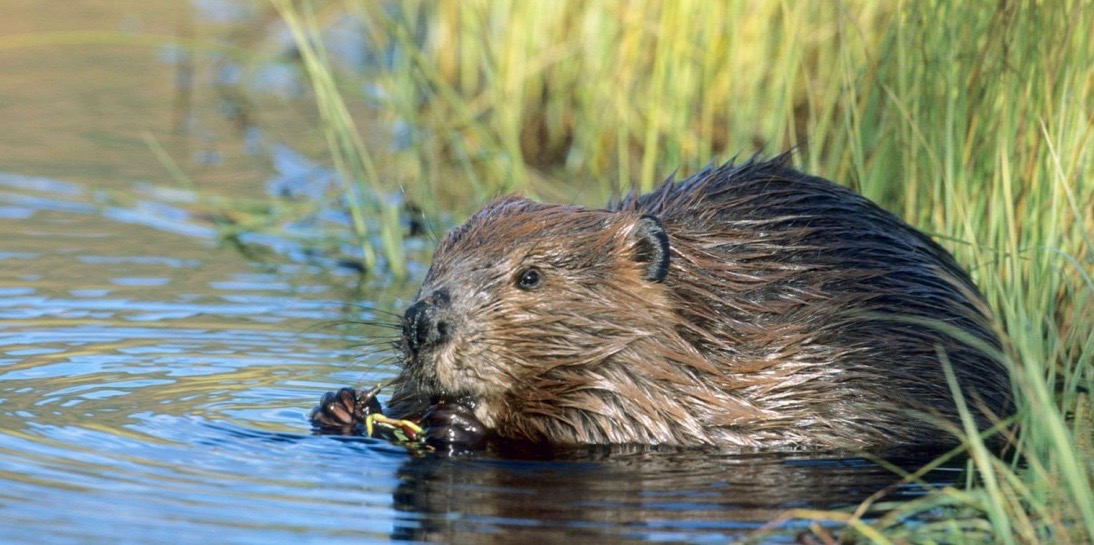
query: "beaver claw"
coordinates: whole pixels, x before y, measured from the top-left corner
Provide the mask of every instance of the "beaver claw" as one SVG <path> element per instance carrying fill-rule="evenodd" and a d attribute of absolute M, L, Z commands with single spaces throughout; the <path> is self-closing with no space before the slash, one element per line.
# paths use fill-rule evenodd
<path fill-rule="evenodd" d="M 419 439 L 437 451 L 453 454 L 474 450 L 483 443 L 486 435 L 486 428 L 475 415 L 472 408 L 463 403 L 440 401 L 430 407 L 420 421 L 420 428 L 412 421 L 396 420 L 384 417 L 380 403 L 376 398 L 381 388 L 376 387 L 366 392 L 347 387 L 334 392 L 325 393 L 316 407 L 310 412 L 309 417 L 315 430 L 321 434 L 370 435 L 376 423 L 387 425 L 386 430 L 401 426 L 412 444 Z M 378 435 L 395 441 L 390 435 Z"/>
<path fill-rule="evenodd" d="M 308 416 L 314 428 L 318 431 L 329 433 L 338 433 L 348 435 L 360 433 L 359 425 L 363 423 L 369 414 L 382 414 L 381 406 L 376 397 L 381 388 L 376 387 L 368 391 L 360 391 L 347 387 L 334 392 L 328 392 L 323 395 L 319 403 Z"/>
<path fill-rule="evenodd" d="M 422 418 L 421 423 L 424 430 L 424 439 L 426 444 L 441 452 L 446 452 L 450 454 L 474 450 L 483 443 L 486 435 L 486 428 L 474 414 L 471 408 L 461 403 L 441 402 L 432 406 Z"/>

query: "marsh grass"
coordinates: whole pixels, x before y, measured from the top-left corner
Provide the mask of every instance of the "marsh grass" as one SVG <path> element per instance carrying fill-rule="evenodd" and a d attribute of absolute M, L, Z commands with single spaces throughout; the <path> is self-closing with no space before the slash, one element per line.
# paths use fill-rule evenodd
<path fill-rule="evenodd" d="M 351 116 L 334 77 L 323 41 L 318 38 L 315 16 L 308 3 L 302 10 L 289 0 L 272 0 L 273 5 L 292 33 L 301 62 L 312 84 L 330 155 L 344 187 L 346 205 L 351 215 L 354 228 L 362 241 L 364 268 L 373 273 L 379 268 L 379 254 L 385 257 L 388 272 L 397 277 L 406 277 L 406 260 L 402 245 L 402 231 L 399 221 L 397 204 L 384 200 L 385 188 L 379 183 L 379 175 L 370 151 L 366 146 L 360 130 Z"/>
<path fill-rule="evenodd" d="M 793 512 L 787 518 L 828 519 L 846 526 L 843 538 L 877 542 L 1094 542 L 1094 458 L 1089 396 L 1094 389 L 1094 162 L 1091 139 L 1094 134 L 1094 3 L 1088 1 L 844 2 L 708 2 L 704 0 L 588 2 L 347 2 L 369 31 L 370 43 L 386 59 L 362 76 L 379 92 L 368 98 L 386 123 L 401 130 L 405 143 L 375 167 L 351 123 L 308 19 L 294 16 L 286 1 L 273 1 L 295 32 L 329 130 L 333 160 L 348 179 L 367 181 L 347 194 L 362 206 L 359 223 L 390 211 L 369 203 L 396 178 L 407 196 L 436 218 L 442 210 L 464 215 L 490 196 L 511 190 L 592 204 L 631 188 L 647 190 L 676 168 L 686 173 L 710 161 L 797 147 L 795 160 L 806 170 L 846 183 L 940 240 L 970 271 L 994 310 L 1009 345 L 1003 357 L 1013 373 L 1018 414 L 1015 426 L 1000 427 L 1012 448 L 1000 455 L 969 428 L 964 429 L 970 474 L 967 488 L 945 488 L 908 503 L 866 505 L 856 513 Z M 389 263 L 399 263 L 398 244 L 384 243 Z"/>

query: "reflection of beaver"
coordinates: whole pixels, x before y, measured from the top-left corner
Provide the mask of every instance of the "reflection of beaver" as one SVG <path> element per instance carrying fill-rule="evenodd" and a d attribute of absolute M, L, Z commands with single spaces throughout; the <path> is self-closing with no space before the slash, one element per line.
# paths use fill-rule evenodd
<path fill-rule="evenodd" d="M 901 220 L 847 189 L 791 169 L 782 159 L 709 169 L 643 196 L 630 196 L 604 210 L 540 204 L 510 196 L 485 207 L 441 242 L 417 300 L 405 313 L 401 345 L 405 366 L 396 381 L 389 414 L 401 417 L 422 416 L 434 440 L 470 441 L 483 432 L 499 439 L 555 445 L 594 444 L 647 444 L 793 448 L 858 448 L 955 442 L 923 414 L 957 422 L 957 409 L 943 369 L 948 361 L 980 426 L 1007 410 L 1009 383 L 1004 367 L 985 352 L 1000 349 L 978 290 L 947 252 Z M 312 417 L 318 427 L 339 427 L 353 422 L 351 389 L 327 395 Z"/>
<path fill-rule="evenodd" d="M 548 543 L 623 544 L 668 541 L 675 543 L 833 543 L 813 536 L 828 534 L 816 524 L 817 535 L 799 523 L 768 525 L 772 532 L 755 536 L 755 529 L 786 513 L 789 505 L 804 506 L 817 510 L 833 510 L 854 506 L 898 480 L 890 466 L 876 465 L 861 459 L 817 459 L 815 453 L 780 455 L 742 456 L 734 452 L 713 452 L 709 449 L 672 450 L 670 457 L 653 449 L 615 448 L 566 449 L 564 460 L 545 464 L 438 460 L 433 457 L 410 457 L 397 468 L 398 484 L 392 495 L 395 512 L 392 541 L 422 543 L 485 544 Z M 930 488 L 958 485 L 960 461 L 922 477 Z M 909 500 L 927 489 L 910 484 L 892 488 L 893 495 L 883 498 Z M 932 458 L 927 455 L 889 461 L 908 471 L 920 468 Z M 829 531 L 838 532 L 830 523 L 824 525 Z"/>

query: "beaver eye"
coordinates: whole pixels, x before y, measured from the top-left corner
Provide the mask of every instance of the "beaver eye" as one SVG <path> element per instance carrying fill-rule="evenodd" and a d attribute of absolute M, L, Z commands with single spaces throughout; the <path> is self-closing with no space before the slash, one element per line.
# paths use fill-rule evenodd
<path fill-rule="evenodd" d="M 539 286 L 542 282 L 543 276 L 541 272 L 534 268 L 530 268 L 523 271 L 518 277 L 517 286 L 522 289 L 527 290 L 533 289 Z"/>

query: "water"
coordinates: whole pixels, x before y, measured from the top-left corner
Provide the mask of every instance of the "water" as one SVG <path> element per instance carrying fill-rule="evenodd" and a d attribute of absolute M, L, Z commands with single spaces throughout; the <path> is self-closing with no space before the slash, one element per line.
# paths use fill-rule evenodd
<path fill-rule="evenodd" d="M 305 86 L 284 66 L 249 67 L 251 78 L 239 77 L 239 67 L 214 54 L 191 55 L 145 36 L 188 36 L 207 43 L 232 37 L 241 46 L 255 46 L 273 25 L 261 3 L 148 1 L 120 9 L 107 0 L 58 3 L 0 2 L 0 183 L 0 543 L 227 543 L 415 541 L 469 542 L 650 541 L 720 543 L 749 533 L 790 508 L 831 509 L 852 506 L 897 478 L 866 460 L 732 455 L 724 453 L 590 452 L 555 460 L 413 457 L 401 448 L 369 439 L 313 436 L 304 417 L 322 392 L 344 385 L 372 385 L 391 377 L 390 356 L 364 341 L 377 333 L 353 323 L 384 319 L 383 311 L 397 312 L 414 287 L 381 279 L 361 285 L 353 269 L 304 251 L 301 242 L 318 236 L 299 221 L 286 231 L 223 243 L 209 198 L 264 199 L 270 186 L 314 188 L 325 176 L 299 155 L 323 149 L 305 101 L 293 96 Z M 108 37 L 76 45 L 64 41 L 72 30 Z M 956 469 L 942 469 L 928 478 L 941 485 L 957 477 Z M 914 496 L 922 491 L 908 485 L 893 490 L 894 497 Z M 189 179 L 178 181 L 157 146 Z M 34 36 L 41 44 L 19 45 L 19 37 Z M 337 226 L 338 213 L 321 215 Z"/>

